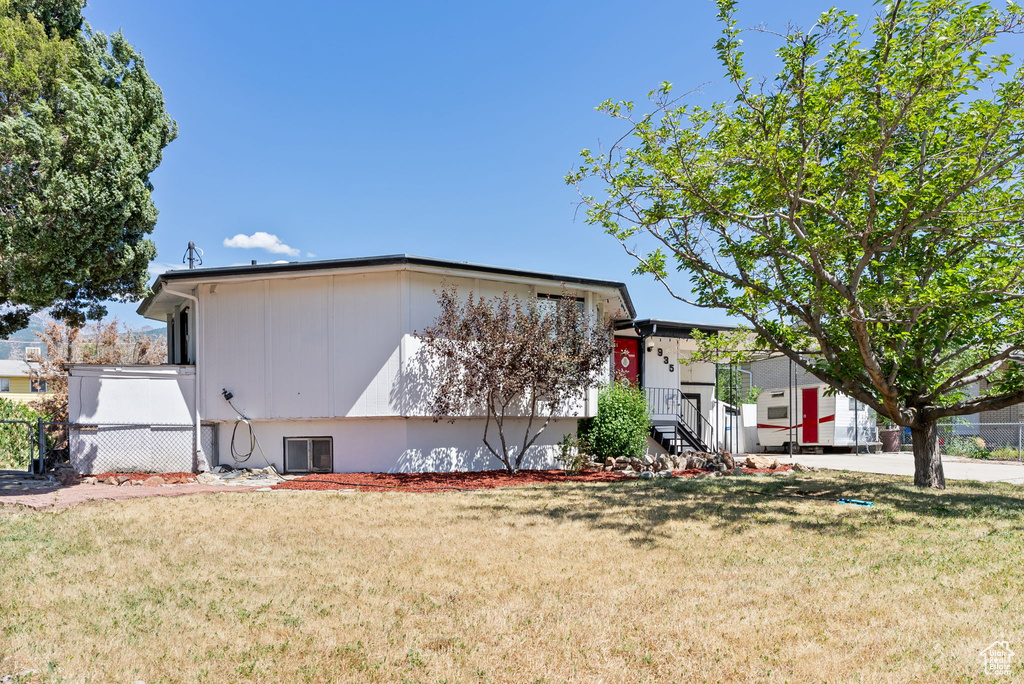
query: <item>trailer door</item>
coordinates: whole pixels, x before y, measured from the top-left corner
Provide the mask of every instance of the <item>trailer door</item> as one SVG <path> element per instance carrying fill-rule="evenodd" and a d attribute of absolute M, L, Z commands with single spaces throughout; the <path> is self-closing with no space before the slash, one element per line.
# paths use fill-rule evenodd
<path fill-rule="evenodd" d="M 802 435 L 801 442 L 804 444 L 815 444 L 819 442 L 818 425 L 819 416 L 818 393 L 818 388 L 802 388 Z"/>

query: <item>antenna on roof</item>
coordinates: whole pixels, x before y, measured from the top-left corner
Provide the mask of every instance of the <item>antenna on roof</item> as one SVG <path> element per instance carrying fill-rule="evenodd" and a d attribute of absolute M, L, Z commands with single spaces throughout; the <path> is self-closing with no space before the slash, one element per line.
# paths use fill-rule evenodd
<path fill-rule="evenodd" d="M 194 242 L 190 241 L 182 261 L 183 264 L 187 263 L 190 270 L 195 268 L 198 265 L 203 265 L 202 255 L 203 257 L 203 250 L 196 247 Z"/>

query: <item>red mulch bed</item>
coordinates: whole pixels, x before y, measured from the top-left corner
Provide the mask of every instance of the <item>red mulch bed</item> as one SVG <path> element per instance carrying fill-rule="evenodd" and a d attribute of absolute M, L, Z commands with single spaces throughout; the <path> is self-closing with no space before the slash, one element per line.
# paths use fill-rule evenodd
<path fill-rule="evenodd" d="M 520 485 L 571 482 L 614 482 L 628 479 L 619 471 L 586 472 L 571 476 L 559 470 L 524 470 L 513 476 L 502 470 L 443 473 L 351 473 L 311 474 L 273 486 L 273 489 L 300 490 L 322 490 L 357 489 L 367 491 L 428 491 L 493 489 Z M 694 477 L 707 471 L 693 469 L 674 471 L 675 477 Z M 747 474 L 760 474 L 789 470 L 791 466 L 785 465 L 774 471 L 767 469 L 743 469 Z"/>
<path fill-rule="evenodd" d="M 127 476 L 131 481 L 141 480 L 145 480 L 156 475 L 164 479 L 166 484 L 185 484 L 197 482 L 196 474 L 184 472 L 158 473 L 126 473 L 108 472 L 90 476 L 102 480 L 114 476 Z"/>
<path fill-rule="evenodd" d="M 469 490 L 490 489 L 530 484 L 562 482 L 606 482 L 626 479 L 620 472 L 589 472 L 570 476 L 559 470 L 524 470 L 513 476 L 502 470 L 443 473 L 349 473 L 313 474 L 272 486 L 276 489 L 313 490 L 359 489 L 368 490 L 436 491 L 450 489 L 465 489 Z"/>

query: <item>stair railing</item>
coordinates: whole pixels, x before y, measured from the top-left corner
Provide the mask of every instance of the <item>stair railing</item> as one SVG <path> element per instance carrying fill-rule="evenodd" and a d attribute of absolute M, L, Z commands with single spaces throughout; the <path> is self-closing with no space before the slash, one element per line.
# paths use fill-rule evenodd
<path fill-rule="evenodd" d="M 652 416 L 673 416 L 688 429 L 695 436 L 710 448 L 714 450 L 714 430 L 712 425 L 691 400 L 685 396 L 679 388 L 664 388 L 650 387 L 645 390 Z"/>

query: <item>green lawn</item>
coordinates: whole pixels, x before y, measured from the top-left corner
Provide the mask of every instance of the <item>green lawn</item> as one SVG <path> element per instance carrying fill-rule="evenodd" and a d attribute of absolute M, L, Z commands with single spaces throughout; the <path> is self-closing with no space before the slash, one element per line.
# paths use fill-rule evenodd
<path fill-rule="evenodd" d="M 651 681 L 928 682 L 1011 681 L 985 675 L 977 654 L 998 637 L 1024 655 L 1021 613 L 1024 492 L 1009 484 L 959 484 L 942 493 L 915 490 L 906 479 L 867 475 L 814 473 L 791 478 L 737 478 L 532 486 L 471 493 L 252 493 L 95 503 L 45 514 L 0 507 L 0 676 L 35 669 L 25 682 L 329 682 L 647 682 Z M 826 500 L 843 496 L 876 501 L 870 510 Z"/>

